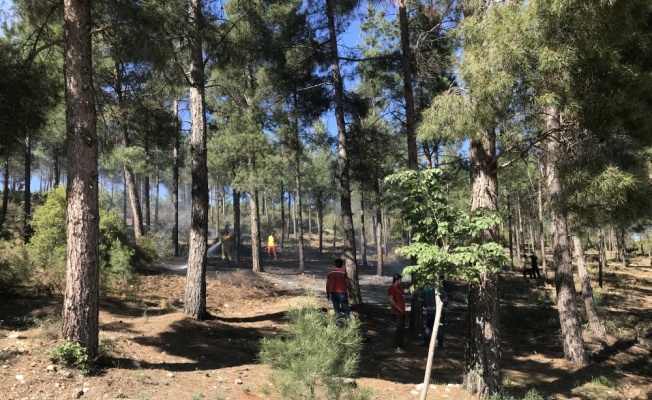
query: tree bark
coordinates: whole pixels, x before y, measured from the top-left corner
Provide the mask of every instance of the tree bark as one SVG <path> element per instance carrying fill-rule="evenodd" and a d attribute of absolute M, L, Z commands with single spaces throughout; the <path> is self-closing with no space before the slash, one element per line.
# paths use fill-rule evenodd
<path fill-rule="evenodd" d="M 2 208 L 0 212 L 0 229 L 2 228 L 5 220 L 6 220 L 6 216 L 8 207 L 9 191 L 9 156 L 7 155 L 4 161 L 4 178 L 3 187 L 2 204 Z"/>
<path fill-rule="evenodd" d="M 94 360 L 98 354 L 99 316 L 99 216 L 98 193 L 98 144 L 96 130 L 96 115 L 92 80 L 91 5 L 89 0 L 64 0 L 65 41 L 64 70 L 66 85 L 66 121 L 68 152 L 67 219 L 67 254 L 66 287 L 63 306 L 61 332 L 64 339 L 81 344 L 86 350 L 89 359 Z"/>
<path fill-rule="evenodd" d="M 546 127 L 548 131 L 552 132 L 546 144 L 547 166 L 547 186 L 551 204 L 550 221 L 550 228 L 552 236 L 553 257 L 556 268 L 555 275 L 555 281 L 557 296 L 557 304 L 561 326 L 562 338 L 565 358 L 579 365 L 587 365 L 588 357 L 584 344 L 576 299 L 576 293 L 573 276 L 570 248 L 568 241 L 567 217 L 559 208 L 564 202 L 562 186 L 556 170 L 556 162 L 562 155 L 560 125 L 560 113 L 556 107 L 550 107 L 546 119 Z"/>
<path fill-rule="evenodd" d="M 463 383 L 466 390 L 482 399 L 488 399 L 490 395 L 497 392 L 499 384 L 501 351 L 500 345 L 498 275 L 484 271 L 480 276 L 478 282 L 470 285 L 467 319 L 468 325 L 466 341 L 465 364 Z M 483 208 L 490 210 L 498 210 L 498 187 L 496 145 L 496 137 L 493 128 L 479 132 L 479 137 L 470 141 L 471 182 L 471 211 Z M 494 242 L 499 243 L 499 229 L 496 225 L 488 230 L 481 232 L 478 239 L 481 243 Z"/>
<path fill-rule="evenodd" d="M 377 276 L 382 276 L 384 268 L 384 254 L 383 247 L 384 249 L 383 234 L 383 218 L 382 207 L 379 201 L 381 197 L 380 192 L 380 183 L 377 178 L 374 183 L 374 189 L 376 198 L 375 213 L 376 211 L 375 224 L 376 222 L 375 231 L 375 241 L 377 258 L 376 273 Z"/>
<path fill-rule="evenodd" d="M 318 228 L 319 254 L 323 253 L 323 231 L 324 233 L 323 224 L 323 197 L 321 192 L 316 196 L 317 210 Z"/>
<path fill-rule="evenodd" d="M 543 217 L 543 205 L 542 194 L 543 190 L 542 186 L 542 177 L 543 171 L 538 167 L 537 192 L 538 220 L 539 231 L 540 239 L 540 247 L 542 263 L 542 267 L 544 279 L 547 278 L 547 266 L 545 246 L 545 239 Z"/>
<path fill-rule="evenodd" d="M 180 130 L 179 107 L 179 103 L 178 99 L 174 99 L 175 127 L 175 138 L 173 152 L 173 168 L 172 191 L 171 195 L 173 210 L 173 217 L 172 238 L 175 257 L 179 257 L 179 166 L 180 162 L 179 157 L 180 153 Z"/>
<path fill-rule="evenodd" d="M 407 0 L 398 0 L 400 36 L 401 42 L 403 83 L 405 104 L 406 118 L 407 145 L 408 151 L 408 168 L 414 170 L 418 170 L 418 156 L 415 133 L 415 106 L 412 83 L 412 61 L 409 37 L 409 25 L 407 7 Z"/>
<path fill-rule="evenodd" d="M 240 202 L 241 192 L 233 189 L 233 224 L 235 243 L 236 247 L 235 252 L 236 258 L 236 263 L 239 263 L 241 259 L 240 248 L 241 250 L 241 221 Z"/>
<path fill-rule="evenodd" d="M 599 258 L 599 269 L 598 273 L 599 285 L 602 289 L 603 285 L 603 269 L 607 267 L 606 249 L 604 229 L 600 228 L 598 231 L 598 237 L 599 242 L 598 246 Z"/>
<path fill-rule="evenodd" d="M 252 269 L 256 272 L 263 272 L 261 258 L 260 246 L 261 242 L 260 237 L 259 220 L 258 191 L 254 189 L 250 191 L 250 210 L 251 232 Z M 250 168 L 253 168 L 253 162 L 250 157 Z"/>
<path fill-rule="evenodd" d="M 355 246 L 355 235 L 354 231 L 349 172 L 348 141 L 345 122 L 344 109 L 344 90 L 342 77 L 340 72 L 335 21 L 332 0 L 326 0 L 326 8 L 331 54 L 331 65 L 333 77 L 334 90 L 335 115 L 338 131 L 338 153 L 337 176 L 340 186 L 340 195 L 342 228 L 344 235 L 344 256 L 350 293 L 349 294 L 350 299 L 353 304 L 362 304 L 362 300 L 358 276 Z"/>
<path fill-rule="evenodd" d="M 28 130 L 25 137 L 25 149 L 24 154 L 25 158 L 24 163 L 24 210 L 23 233 L 23 239 L 25 243 L 28 243 L 32 235 L 32 229 L 29 223 L 31 216 L 31 173 L 32 139 L 31 134 Z"/>
<path fill-rule="evenodd" d="M 189 9 L 191 32 L 189 39 L 190 61 L 190 86 L 189 91 L 190 115 L 192 120 L 190 149 L 192 185 L 191 192 L 191 217 L 189 241 L 189 253 L 186 286 L 186 301 L 183 313 L 199 320 L 206 319 L 206 284 L 208 213 L 208 184 L 206 143 L 207 139 L 204 94 L 205 90 L 204 75 L 204 67 L 201 29 L 202 13 L 202 0 L 189 0 Z"/>
<path fill-rule="evenodd" d="M 300 167 L 301 159 L 301 148 L 302 148 L 299 135 L 299 124 L 298 119 L 295 118 L 294 124 L 295 134 L 295 173 L 296 195 L 297 199 L 296 202 L 298 222 L 298 241 L 299 263 L 299 269 L 301 273 L 305 272 L 304 236 L 302 212 L 301 179 L 301 171 Z M 298 106 L 297 95 L 295 91 L 295 105 Z"/>
<path fill-rule="evenodd" d="M 136 187 L 136 182 L 133 170 L 129 165 L 130 161 L 125 159 L 124 168 L 124 177 L 126 189 L 129 196 L 132 212 L 133 228 L 136 239 L 140 238 L 143 234 L 143 227 L 141 207 Z M 116 106 L 118 111 L 119 129 L 124 148 L 130 148 L 130 143 L 123 103 L 122 82 L 122 70 L 119 61 L 114 61 L 114 89 L 116 96 Z"/>
<path fill-rule="evenodd" d="M 580 282 L 582 290 L 582 296 L 584 300 L 587 317 L 591 331 L 597 339 L 603 343 L 606 343 L 606 333 L 601 323 L 595 302 L 589 276 L 585 262 L 585 258 L 580 237 L 577 235 L 573 235 L 572 240 L 574 249 Z"/>
<path fill-rule="evenodd" d="M 361 187 L 360 194 L 360 211 L 361 235 L 360 239 L 361 243 L 360 249 L 363 267 L 368 267 L 367 254 L 366 236 L 365 223 L 365 208 L 364 191 Z"/>

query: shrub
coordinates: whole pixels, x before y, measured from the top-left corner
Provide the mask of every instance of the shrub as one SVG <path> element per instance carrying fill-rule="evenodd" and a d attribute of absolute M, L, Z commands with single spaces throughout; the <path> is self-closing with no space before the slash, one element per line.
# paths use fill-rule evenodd
<path fill-rule="evenodd" d="M 66 258 L 66 196 L 64 187 L 60 187 L 49 192 L 45 203 L 35 210 L 31 225 L 34 230 L 34 234 L 29 245 L 27 245 L 30 260 L 37 271 L 40 278 L 47 287 L 54 286 L 62 290 L 65 282 Z M 136 252 L 136 245 L 126 229 L 120 216 L 116 211 L 99 208 L 99 248 L 100 270 L 100 288 L 104 293 L 112 284 L 118 284 L 121 291 L 134 283 L 135 278 L 132 266 Z M 143 260 L 153 260 L 151 249 L 153 245 L 147 245 L 145 251 L 140 251 Z"/>
<path fill-rule="evenodd" d="M 0 294 L 9 294 L 15 292 L 18 288 L 28 284 L 31 277 L 31 268 L 27 254 L 23 246 L 16 246 L 4 241 L 0 241 Z"/>
<path fill-rule="evenodd" d="M 46 354 L 50 355 L 53 362 L 62 364 L 66 366 L 76 368 L 80 374 L 84 375 L 89 372 L 89 361 L 86 349 L 76 342 L 65 342 L 45 351 Z"/>
<path fill-rule="evenodd" d="M 269 378 L 283 398 L 292 399 L 318 399 L 319 387 L 328 399 L 355 398 L 362 399 L 368 397 L 368 393 L 351 388 L 341 379 L 352 376 L 357 372 L 362 341 L 359 322 L 352 318 L 349 323 L 342 328 L 337 325 L 334 318 L 323 314 L 312 305 L 305 306 L 288 311 L 290 322 L 285 338 L 263 338 L 259 356 L 262 362 L 271 365 L 273 370 Z"/>

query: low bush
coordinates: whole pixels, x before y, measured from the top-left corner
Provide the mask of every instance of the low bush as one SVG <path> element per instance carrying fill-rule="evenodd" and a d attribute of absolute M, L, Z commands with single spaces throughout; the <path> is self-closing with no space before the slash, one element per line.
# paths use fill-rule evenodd
<path fill-rule="evenodd" d="M 274 388 L 285 399 L 318 399 L 324 396 L 328 399 L 367 399 L 370 395 L 367 391 L 354 388 L 343 379 L 354 376 L 357 371 L 362 343 L 359 320 L 354 319 L 340 328 L 337 324 L 334 317 L 324 314 L 312 305 L 305 305 L 299 308 L 290 310 L 288 314 L 290 321 L 286 334 L 281 338 L 263 338 L 259 356 L 262 362 L 272 366 L 270 380 Z"/>
<path fill-rule="evenodd" d="M 89 359 L 85 348 L 76 342 L 65 342 L 45 351 L 46 354 L 50 355 L 53 362 L 62 364 L 66 366 L 76 368 L 80 374 L 85 375 L 89 373 Z"/>

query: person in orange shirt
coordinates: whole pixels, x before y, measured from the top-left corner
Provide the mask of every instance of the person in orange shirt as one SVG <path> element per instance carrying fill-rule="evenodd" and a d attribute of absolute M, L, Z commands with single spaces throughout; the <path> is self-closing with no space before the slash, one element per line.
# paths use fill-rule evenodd
<path fill-rule="evenodd" d="M 388 291 L 388 298 L 390 305 L 390 311 L 396 322 L 396 328 L 394 340 L 394 348 L 398 351 L 404 351 L 405 349 L 403 342 L 404 331 L 405 327 L 405 317 L 406 313 L 405 302 L 403 297 L 402 280 L 402 276 L 396 273 L 393 277 L 393 282 Z"/>
<path fill-rule="evenodd" d="M 327 278 L 326 285 L 327 299 L 332 301 L 336 320 L 339 326 L 341 313 L 344 312 L 347 322 L 350 318 L 350 308 L 348 300 L 348 288 L 346 271 L 342 267 L 344 263 L 343 260 L 338 258 L 339 259 L 335 259 L 335 266 L 329 272 Z"/>
<path fill-rule="evenodd" d="M 275 231 L 272 231 L 269 237 L 268 238 L 268 244 L 267 248 L 268 256 L 268 261 L 269 259 L 270 261 L 273 254 L 274 260 L 277 260 L 277 243 L 275 235 Z"/>

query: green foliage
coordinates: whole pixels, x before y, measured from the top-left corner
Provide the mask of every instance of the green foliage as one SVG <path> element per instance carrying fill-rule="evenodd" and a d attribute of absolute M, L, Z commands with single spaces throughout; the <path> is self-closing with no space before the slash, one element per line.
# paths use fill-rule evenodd
<path fill-rule="evenodd" d="M 615 388 L 615 385 L 611 380 L 606 377 L 601 375 L 591 380 L 591 383 L 597 386 L 601 386 L 609 388 Z"/>
<path fill-rule="evenodd" d="M 136 245 L 134 255 L 134 261 L 139 264 L 150 264 L 156 260 L 158 256 L 158 252 L 157 245 L 154 238 L 148 235 L 146 236 L 142 236 L 136 240 Z"/>
<path fill-rule="evenodd" d="M 89 360 L 85 348 L 76 342 L 65 342 L 45 351 L 46 354 L 50 355 L 53 362 L 62 364 L 66 366 L 76 368 L 80 374 L 84 375 L 89 372 Z"/>
<path fill-rule="evenodd" d="M 418 264 L 405 268 L 404 274 L 415 274 L 428 281 L 435 281 L 439 275 L 446 273 L 464 278 L 471 282 L 476 281 L 483 272 L 497 272 L 501 263 L 507 259 L 501 244 L 491 242 L 482 244 L 472 243 L 479 233 L 490 228 L 499 223 L 500 219 L 497 213 L 484 210 L 477 210 L 469 213 L 454 209 L 448 204 L 442 171 L 438 169 L 418 171 L 406 171 L 392 175 L 386 179 L 389 189 L 389 199 L 394 208 L 399 209 L 404 222 L 412 232 L 412 243 L 397 249 L 397 253 L 407 257 L 416 257 Z"/>
<path fill-rule="evenodd" d="M 283 398 L 292 399 L 319 399 L 318 387 L 322 387 L 328 399 L 354 398 L 363 395 L 346 386 L 342 379 L 353 376 L 357 370 L 362 342 L 359 320 L 353 319 L 342 328 L 337 325 L 335 319 L 322 313 L 312 305 L 305 305 L 300 308 L 289 310 L 288 315 L 291 322 L 284 338 L 263 338 L 259 356 L 262 362 L 271 365 L 273 370 L 269 378 Z"/>
<path fill-rule="evenodd" d="M 32 276 L 32 272 L 28 257 L 24 247 L 13 245 L 8 242 L 0 241 L 0 295 L 12 293 L 19 287 L 28 284 Z"/>
<path fill-rule="evenodd" d="M 59 187 L 49 192 L 44 204 L 36 208 L 31 224 L 34 230 L 34 234 L 31 241 L 27 246 L 29 258 L 43 285 L 49 286 L 53 285 L 61 290 L 64 286 L 66 265 L 66 202 L 65 187 Z M 136 246 L 127 232 L 120 216 L 116 211 L 100 208 L 99 232 L 100 278 L 100 287 L 104 292 L 112 285 L 117 285 L 121 291 L 135 284 L 135 278 L 133 266 L 135 262 L 151 262 L 155 256 L 156 250 L 152 240 L 143 240 L 140 246 Z"/>

